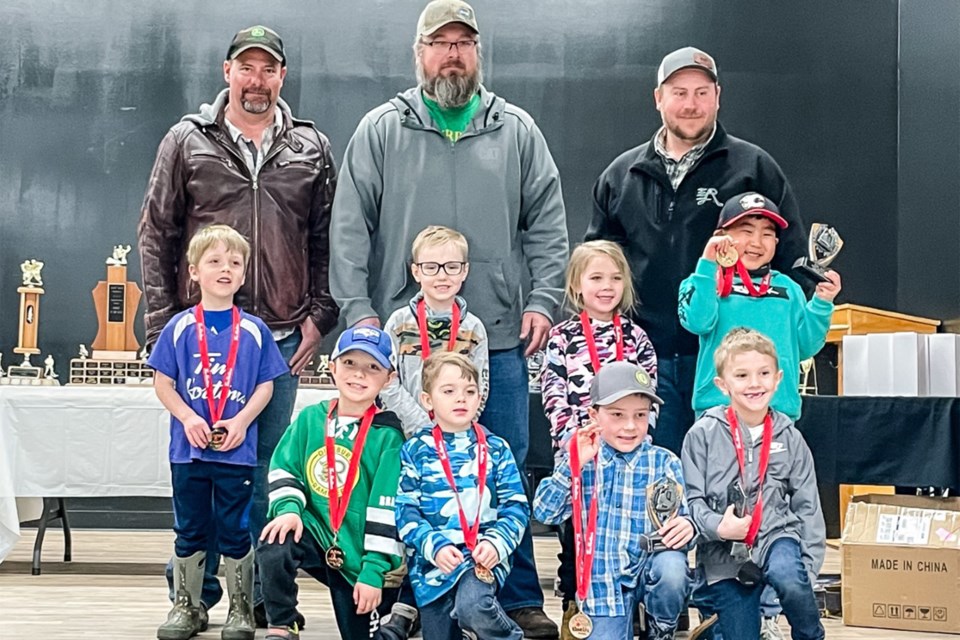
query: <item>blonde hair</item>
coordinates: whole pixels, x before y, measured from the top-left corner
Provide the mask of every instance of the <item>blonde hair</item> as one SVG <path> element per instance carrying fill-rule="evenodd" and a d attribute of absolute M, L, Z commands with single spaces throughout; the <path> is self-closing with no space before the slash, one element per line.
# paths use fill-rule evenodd
<path fill-rule="evenodd" d="M 422 392 L 429 394 L 435 385 L 437 377 L 444 366 L 450 365 L 459 369 L 462 377 L 479 385 L 479 372 L 473 363 L 463 354 L 445 351 L 438 351 L 431 354 L 424 362 L 422 369 Z"/>
<path fill-rule="evenodd" d="M 725 368 L 733 356 L 752 351 L 772 357 L 779 368 L 779 361 L 776 347 L 770 338 L 756 330 L 744 327 L 736 327 L 727 333 L 714 353 L 714 364 L 718 376 L 722 376 Z"/>
<path fill-rule="evenodd" d="M 250 244 L 241 234 L 231 227 L 225 224 L 214 224 L 202 228 L 196 232 L 190 240 L 187 250 L 187 260 L 189 265 L 197 266 L 204 253 L 221 242 L 225 245 L 228 251 L 241 253 L 245 267 L 248 262 L 251 250 Z"/>
<path fill-rule="evenodd" d="M 589 263 L 593 258 L 603 256 L 609 258 L 620 272 L 624 280 L 624 287 L 622 296 L 615 311 L 621 313 L 628 311 L 633 308 L 635 303 L 631 269 L 622 248 L 617 243 L 606 240 L 594 240 L 580 244 L 573 250 L 568 263 L 566 278 L 565 294 L 567 305 L 573 310 L 578 312 L 583 310 L 583 299 L 579 289 L 581 280 Z"/>
<path fill-rule="evenodd" d="M 463 262 L 468 262 L 468 243 L 464 235 L 453 229 L 444 226 L 436 225 L 430 225 L 419 232 L 413 241 L 412 246 L 412 254 L 413 262 L 417 262 L 420 254 L 422 250 L 428 247 L 435 247 L 450 243 L 461 252 Z"/>

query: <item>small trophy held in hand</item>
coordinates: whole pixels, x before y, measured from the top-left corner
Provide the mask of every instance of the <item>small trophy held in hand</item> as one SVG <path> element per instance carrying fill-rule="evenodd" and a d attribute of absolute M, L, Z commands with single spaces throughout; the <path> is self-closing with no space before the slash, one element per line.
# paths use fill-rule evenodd
<path fill-rule="evenodd" d="M 740 564 L 736 580 L 745 586 L 754 586 L 762 580 L 763 574 L 759 566 L 752 560 L 751 547 L 741 541 L 731 541 L 731 554 Z M 727 504 L 734 507 L 733 513 L 738 517 L 744 517 L 747 509 L 747 496 L 738 478 L 729 485 L 727 493 Z"/>
<path fill-rule="evenodd" d="M 843 246 L 843 241 L 835 229 L 827 225 L 819 223 L 812 223 L 808 246 L 809 257 L 800 258 L 794 262 L 794 268 L 808 278 L 818 283 L 830 281 L 826 276 L 827 268 L 834 260 Z"/>
<path fill-rule="evenodd" d="M 641 548 L 649 554 L 668 549 L 663 543 L 662 537 L 657 532 L 667 522 L 677 514 L 681 505 L 683 494 L 683 487 L 673 479 L 666 477 L 662 477 L 646 487 L 646 512 L 651 528 L 648 533 L 644 533 L 640 538 Z"/>

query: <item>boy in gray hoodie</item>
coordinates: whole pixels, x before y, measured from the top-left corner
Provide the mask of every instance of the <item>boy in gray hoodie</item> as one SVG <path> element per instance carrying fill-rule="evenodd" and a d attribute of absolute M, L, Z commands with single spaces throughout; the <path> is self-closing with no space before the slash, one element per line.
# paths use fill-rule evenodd
<path fill-rule="evenodd" d="M 735 328 L 726 335 L 715 353 L 716 384 L 729 399 L 729 405 L 708 409 L 686 435 L 681 456 L 690 512 L 701 535 L 697 551 L 698 578 L 702 585 L 695 594 L 695 602 L 705 614 L 718 614 L 718 626 L 724 638 L 756 640 L 760 637 L 760 595 L 766 583 L 775 589 L 795 640 L 822 640 L 825 636 L 812 588 L 824 558 L 825 532 L 812 456 L 801 434 L 787 416 L 770 408 L 770 402 L 783 376 L 773 341 L 753 329 Z"/>

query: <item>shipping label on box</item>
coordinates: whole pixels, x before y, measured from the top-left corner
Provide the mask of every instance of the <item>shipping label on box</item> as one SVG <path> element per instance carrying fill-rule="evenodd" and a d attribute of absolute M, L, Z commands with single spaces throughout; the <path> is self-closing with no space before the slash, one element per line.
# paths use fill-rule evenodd
<path fill-rule="evenodd" d="M 849 625 L 905 630 L 956 633 L 960 631 L 960 500 L 894 496 L 859 496 L 848 507 L 842 543 L 842 590 L 844 623 Z"/>

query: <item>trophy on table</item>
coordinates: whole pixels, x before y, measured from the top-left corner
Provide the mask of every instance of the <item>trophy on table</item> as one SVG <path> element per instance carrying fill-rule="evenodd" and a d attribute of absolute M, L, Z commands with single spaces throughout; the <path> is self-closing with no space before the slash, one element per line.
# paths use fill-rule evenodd
<path fill-rule="evenodd" d="M 797 259 L 794 264 L 794 268 L 808 278 L 818 283 L 830 281 L 826 276 L 827 268 L 834 260 L 843 246 L 843 241 L 837 231 L 828 225 L 819 223 L 812 223 L 808 244 L 808 250 L 809 256 Z"/>
<path fill-rule="evenodd" d="M 650 553 L 666 550 L 667 548 L 663 543 L 662 537 L 656 532 L 678 513 L 682 502 L 683 488 L 681 484 L 671 478 L 664 476 L 646 487 L 646 517 L 653 528 L 646 533 L 642 534 L 640 539 L 641 547 L 645 552 Z"/>
<path fill-rule="evenodd" d="M 41 273 L 44 263 L 34 259 L 23 261 L 20 266 L 22 274 L 22 285 L 17 290 L 20 295 L 18 345 L 13 351 L 24 356 L 20 365 L 13 365 L 8 368 L 6 377 L 0 379 L 0 383 L 12 385 L 54 385 L 59 384 L 55 378 L 44 377 L 44 368 L 31 364 L 30 357 L 42 353 L 38 347 L 39 305 L 40 297 L 44 292 Z"/>
<path fill-rule="evenodd" d="M 334 386 L 334 379 L 330 369 L 330 357 L 327 353 L 319 356 L 319 363 L 317 367 L 317 375 L 319 379 L 319 386 Z"/>
<path fill-rule="evenodd" d="M 142 293 L 137 284 L 127 280 L 127 254 L 132 250 L 130 245 L 115 245 L 111 255 L 106 259 L 107 279 L 99 282 L 92 292 L 98 323 L 98 331 L 91 345 L 93 354 L 89 357 L 85 347 L 81 345 L 80 357 L 70 360 L 69 384 L 153 384 L 153 371 L 138 359 L 139 343 L 134 333 L 134 321 Z"/>

